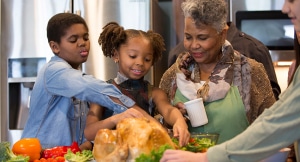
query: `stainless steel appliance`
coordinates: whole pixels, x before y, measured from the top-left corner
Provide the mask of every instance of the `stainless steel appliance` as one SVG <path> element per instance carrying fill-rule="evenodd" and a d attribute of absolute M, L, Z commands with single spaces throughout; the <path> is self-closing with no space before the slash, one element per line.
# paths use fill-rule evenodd
<path fill-rule="evenodd" d="M 230 13 L 229 14 L 230 20 L 235 23 L 236 23 L 236 18 L 235 16 L 237 11 L 264 11 L 277 10 L 281 10 L 282 6 L 283 6 L 284 0 L 245 0 L 226 0 L 228 1 Z"/>
<path fill-rule="evenodd" d="M 292 24 L 290 20 L 287 15 L 282 13 L 281 10 L 284 0 L 228 0 L 230 12 L 229 13 L 230 21 L 236 24 L 239 29 L 244 32 L 256 38 L 265 44 L 269 48 L 270 52 L 273 62 L 284 61 L 290 61 L 294 59 L 293 43 L 294 33 L 294 29 Z"/>
<path fill-rule="evenodd" d="M 81 15 L 86 21 L 89 27 L 91 45 L 90 54 L 88 61 L 82 65 L 82 70 L 87 73 L 91 74 L 100 79 L 105 80 L 115 77 L 117 71 L 117 67 L 110 58 L 105 58 L 98 43 L 98 38 L 103 26 L 110 21 L 115 21 L 126 28 L 132 28 L 146 30 L 150 29 L 162 34 L 166 41 L 167 49 L 169 48 L 168 41 L 166 26 L 161 25 L 166 17 L 164 15 L 158 4 L 158 0 L 22 0 L 1 0 L 1 95 L 1 140 L 7 140 L 13 143 L 20 138 L 24 125 L 27 119 L 30 99 L 30 93 L 35 81 L 38 69 L 54 55 L 47 44 L 46 30 L 47 22 L 54 14 L 64 12 L 71 12 Z M 166 54 L 151 70 L 151 72 L 145 77 L 153 84 L 158 85 L 160 78 L 167 66 L 167 58 Z"/>

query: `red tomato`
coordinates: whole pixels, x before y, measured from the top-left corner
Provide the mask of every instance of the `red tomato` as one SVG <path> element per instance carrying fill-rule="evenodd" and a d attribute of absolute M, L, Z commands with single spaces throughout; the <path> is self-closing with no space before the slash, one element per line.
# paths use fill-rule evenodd
<path fill-rule="evenodd" d="M 190 138 L 189 141 L 189 143 L 194 143 L 195 141 L 195 139 L 194 138 Z"/>

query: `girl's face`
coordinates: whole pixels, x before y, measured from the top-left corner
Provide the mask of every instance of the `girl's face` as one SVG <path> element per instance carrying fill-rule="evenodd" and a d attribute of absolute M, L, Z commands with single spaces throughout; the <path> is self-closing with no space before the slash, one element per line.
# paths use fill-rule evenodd
<path fill-rule="evenodd" d="M 225 30 L 221 33 L 217 33 L 217 30 L 210 26 L 204 25 L 200 26 L 202 27 L 197 27 L 194 22 L 192 18 L 187 17 L 186 19 L 185 17 L 185 22 L 184 35 L 185 33 L 184 42 L 184 46 L 186 50 L 190 53 L 197 63 L 202 64 L 208 64 L 215 63 L 218 61 L 222 46 L 225 40 L 226 35 Z"/>
<path fill-rule="evenodd" d="M 115 52 L 114 56 L 114 60 L 119 62 L 118 63 L 119 67 L 119 72 L 123 75 L 130 79 L 139 79 L 146 75 L 150 69 L 152 65 L 153 61 L 153 51 L 152 46 L 149 40 L 143 37 L 132 37 L 134 38 L 129 38 L 126 44 L 122 44 L 119 49 L 119 50 Z"/>
<path fill-rule="evenodd" d="M 71 26 L 65 31 L 65 35 L 61 37 L 61 41 L 59 45 L 57 42 L 50 41 L 50 46 L 53 52 L 57 54 L 60 57 L 68 62 L 73 68 L 78 69 L 79 65 L 87 61 L 90 47 L 89 35 L 87 30 L 84 26 L 83 24 L 75 24 Z"/>
<path fill-rule="evenodd" d="M 294 25 L 295 30 L 299 32 L 300 32 L 300 0 L 285 0 L 284 4 L 282 8 L 282 12 L 286 14 L 291 18 L 292 22 Z"/>

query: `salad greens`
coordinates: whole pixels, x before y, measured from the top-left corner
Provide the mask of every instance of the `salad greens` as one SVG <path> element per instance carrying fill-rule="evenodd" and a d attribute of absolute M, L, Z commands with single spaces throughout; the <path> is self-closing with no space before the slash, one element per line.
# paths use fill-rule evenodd
<path fill-rule="evenodd" d="M 172 138 L 172 140 L 178 149 L 183 150 L 194 152 L 206 152 L 208 148 L 216 144 L 216 141 L 213 140 L 209 138 L 197 138 L 191 137 L 187 145 L 183 146 L 184 147 L 179 147 L 179 142 L 177 138 Z M 158 150 L 152 150 L 150 154 L 146 155 L 147 154 L 142 154 L 134 160 L 137 162 L 159 162 L 165 150 L 170 149 L 172 149 L 172 147 L 168 145 L 161 145 Z"/>
<path fill-rule="evenodd" d="M 81 151 L 75 152 L 77 153 L 73 153 L 69 148 L 67 152 L 64 156 L 65 159 L 70 162 L 85 162 L 89 161 L 93 159 L 93 155 L 91 150 L 84 150 L 80 152 Z"/>
<path fill-rule="evenodd" d="M 179 147 L 179 149 L 193 152 L 206 152 L 208 148 L 215 145 L 216 143 L 212 139 L 208 138 L 195 138 L 191 137 L 187 145 L 183 146 L 184 147 Z M 172 138 L 173 142 L 178 145 L 178 139 L 174 138 Z"/>
<path fill-rule="evenodd" d="M 170 149 L 171 149 L 173 148 L 169 145 L 163 145 L 161 146 L 160 146 L 158 150 L 152 150 L 150 154 L 149 155 L 143 154 L 142 154 L 138 157 L 135 159 L 135 162 L 159 162 L 159 161 L 161 158 L 165 150 Z"/>
<path fill-rule="evenodd" d="M 0 162 L 28 162 L 29 160 L 29 156 L 18 155 L 14 154 L 10 148 L 10 143 L 6 141 L 5 142 L 1 142 L 0 145 Z"/>

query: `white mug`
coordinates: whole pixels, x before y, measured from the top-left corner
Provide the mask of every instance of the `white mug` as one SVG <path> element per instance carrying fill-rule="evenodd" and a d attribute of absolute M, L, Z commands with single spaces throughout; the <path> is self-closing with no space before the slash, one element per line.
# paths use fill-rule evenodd
<path fill-rule="evenodd" d="M 208 123 L 208 119 L 207 116 L 203 102 L 203 99 L 201 98 L 196 98 L 198 99 L 191 100 L 184 103 L 185 107 L 187 111 L 187 113 L 189 117 L 192 127 L 197 127 Z"/>

